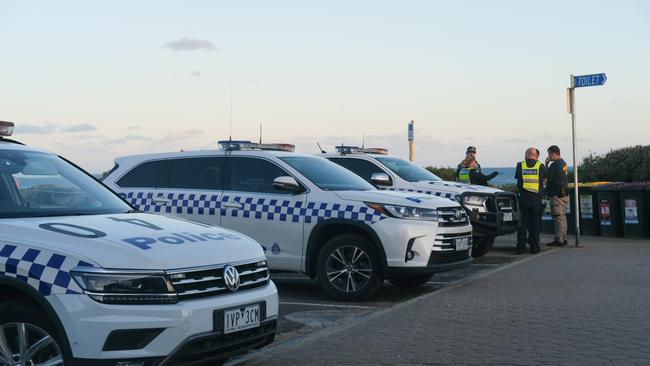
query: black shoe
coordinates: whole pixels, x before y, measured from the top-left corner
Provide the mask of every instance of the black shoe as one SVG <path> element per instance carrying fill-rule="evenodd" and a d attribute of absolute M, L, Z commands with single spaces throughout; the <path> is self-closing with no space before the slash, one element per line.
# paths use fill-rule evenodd
<path fill-rule="evenodd" d="M 556 240 L 553 241 L 548 243 L 547 242 L 546 246 L 559 246 L 557 247 L 561 246 L 566 245 Z"/>
<path fill-rule="evenodd" d="M 539 247 L 532 249 L 531 247 L 531 253 L 533 254 L 537 254 L 541 252 L 541 249 Z"/>
<path fill-rule="evenodd" d="M 558 246 L 567 246 L 568 245 L 568 241 L 567 240 L 563 240 L 565 241 Z"/>
<path fill-rule="evenodd" d="M 525 250 L 523 249 L 518 248 L 516 252 L 517 255 L 521 255 L 525 253 Z"/>

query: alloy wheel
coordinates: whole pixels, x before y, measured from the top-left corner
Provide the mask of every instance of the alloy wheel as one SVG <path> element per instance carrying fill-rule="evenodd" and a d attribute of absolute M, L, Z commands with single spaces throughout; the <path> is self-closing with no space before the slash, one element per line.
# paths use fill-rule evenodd
<path fill-rule="evenodd" d="M 326 263 L 326 271 L 329 282 L 339 291 L 346 293 L 356 292 L 364 288 L 369 282 L 372 276 L 372 261 L 366 252 L 357 246 L 351 245 L 343 245 L 331 252 Z"/>
<path fill-rule="evenodd" d="M 60 348 L 54 338 L 44 330 L 34 325 L 20 322 L 10 323 L 0 325 L 0 366 L 59 366 L 64 365 L 63 356 Z"/>

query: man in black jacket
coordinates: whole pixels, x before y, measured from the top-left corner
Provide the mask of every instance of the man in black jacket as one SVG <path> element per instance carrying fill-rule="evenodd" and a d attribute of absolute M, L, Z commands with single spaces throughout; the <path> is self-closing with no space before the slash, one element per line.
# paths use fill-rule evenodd
<path fill-rule="evenodd" d="M 543 184 L 546 177 L 546 166 L 538 161 L 539 155 L 539 150 L 533 147 L 526 150 L 525 159 L 517 164 L 515 178 L 517 182 L 520 213 L 521 215 L 517 238 L 517 254 L 524 254 L 527 242 L 531 248 L 531 253 L 536 254 L 540 252 L 539 239 L 541 227 L 541 220 L 542 210 L 541 197 L 543 188 Z"/>
<path fill-rule="evenodd" d="M 553 217 L 555 236 L 553 242 L 546 244 L 549 246 L 563 246 L 567 245 L 567 222 L 565 214 L 565 210 L 568 204 L 568 176 L 567 178 L 568 167 L 566 163 L 561 157 L 560 150 L 557 145 L 552 145 L 547 149 L 548 157 L 545 164 L 548 172 L 547 187 L 552 217 Z"/>

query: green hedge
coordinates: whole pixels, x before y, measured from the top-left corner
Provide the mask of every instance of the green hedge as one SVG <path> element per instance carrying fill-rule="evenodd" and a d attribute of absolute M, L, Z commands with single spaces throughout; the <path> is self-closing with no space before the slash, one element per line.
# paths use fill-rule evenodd
<path fill-rule="evenodd" d="M 456 179 L 455 175 L 456 173 L 456 169 L 448 167 L 447 168 L 443 167 L 439 167 L 427 166 L 425 168 L 442 179 L 448 181 L 455 181 Z"/>
<path fill-rule="evenodd" d="M 579 181 L 584 182 L 609 181 L 633 182 L 650 181 L 650 145 L 641 146 L 641 145 L 612 150 L 604 155 L 598 155 L 591 153 L 579 164 Z"/>

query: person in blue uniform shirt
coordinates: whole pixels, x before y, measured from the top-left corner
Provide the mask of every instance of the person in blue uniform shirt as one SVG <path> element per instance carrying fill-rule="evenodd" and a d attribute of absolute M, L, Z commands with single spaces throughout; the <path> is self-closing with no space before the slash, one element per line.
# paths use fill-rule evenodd
<path fill-rule="evenodd" d="M 517 164 L 515 176 L 517 183 L 519 206 L 521 216 L 517 236 L 517 254 L 524 254 L 526 247 L 526 243 L 530 244 L 531 253 L 536 254 L 540 252 L 540 247 L 539 242 L 540 238 L 542 207 L 542 193 L 546 176 L 546 166 L 539 161 L 539 150 L 533 147 L 529 147 L 525 153 L 525 159 Z"/>
<path fill-rule="evenodd" d="M 548 157 L 546 160 L 546 165 L 548 170 L 547 187 L 551 212 L 553 219 L 555 235 L 554 240 L 546 245 L 550 246 L 565 246 L 568 244 L 567 239 L 567 222 L 565 214 L 565 209 L 569 203 L 568 190 L 568 166 L 561 156 L 560 149 L 557 145 L 552 145 L 547 149 Z"/>

